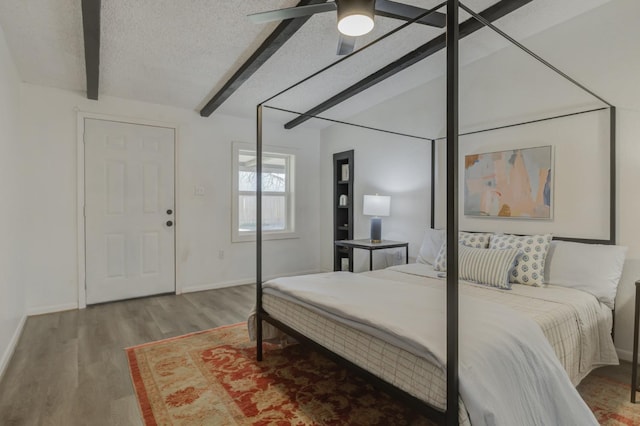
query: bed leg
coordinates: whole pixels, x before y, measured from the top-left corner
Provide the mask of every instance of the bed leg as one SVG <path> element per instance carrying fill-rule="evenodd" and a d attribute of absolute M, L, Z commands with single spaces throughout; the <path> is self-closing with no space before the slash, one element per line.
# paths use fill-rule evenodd
<path fill-rule="evenodd" d="M 263 361 L 263 344 L 262 346 L 263 338 L 263 322 L 260 314 L 256 314 L 256 357 L 257 361 Z"/>

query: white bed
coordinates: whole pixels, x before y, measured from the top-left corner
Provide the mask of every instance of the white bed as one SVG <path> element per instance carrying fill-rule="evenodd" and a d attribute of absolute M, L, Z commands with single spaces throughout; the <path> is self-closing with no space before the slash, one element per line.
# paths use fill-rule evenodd
<path fill-rule="evenodd" d="M 444 341 L 445 326 L 443 313 L 444 299 L 425 304 L 424 295 L 445 294 L 443 282 L 430 264 L 409 264 L 361 274 L 331 273 L 276 279 L 263 284 L 263 309 L 272 317 L 332 351 L 432 406 L 444 410 L 446 406 L 446 381 L 441 354 L 425 352 L 421 340 L 424 336 L 413 336 L 412 332 L 422 334 L 423 329 L 432 329 L 430 339 Z M 461 343 L 461 370 L 464 370 L 465 350 L 465 321 L 472 319 L 474 307 L 482 305 L 491 313 L 469 323 L 495 324 L 501 318 L 497 312 L 503 309 L 513 310 L 534 321 L 540 328 L 572 384 L 577 385 L 594 367 L 619 363 L 611 337 L 612 311 L 590 294 L 579 290 L 551 285 L 540 287 L 514 285 L 507 290 L 464 282 L 460 289 Z M 460 405 L 460 424 L 471 424 L 464 401 L 474 399 L 467 394 Z M 273 337 L 279 332 L 265 322 L 264 337 Z M 412 299 L 421 310 L 411 311 Z M 250 330 L 254 323 L 249 320 Z M 464 381 L 461 372 L 461 386 Z M 360 304 L 358 299 L 367 301 Z"/>

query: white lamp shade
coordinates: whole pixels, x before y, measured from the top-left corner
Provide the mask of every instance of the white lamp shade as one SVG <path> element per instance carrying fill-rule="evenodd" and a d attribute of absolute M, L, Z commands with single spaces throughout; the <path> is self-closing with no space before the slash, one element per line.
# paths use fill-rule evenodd
<path fill-rule="evenodd" d="M 363 215 L 378 216 L 389 216 L 390 212 L 390 196 L 370 195 L 364 195 L 363 210 Z"/>

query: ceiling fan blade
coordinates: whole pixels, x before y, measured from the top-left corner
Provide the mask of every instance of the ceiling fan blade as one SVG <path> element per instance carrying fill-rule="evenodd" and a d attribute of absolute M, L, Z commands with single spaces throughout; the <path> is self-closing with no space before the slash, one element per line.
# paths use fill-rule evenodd
<path fill-rule="evenodd" d="M 392 18 L 408 21 L 426 12 L 428 10 L 413 6 L 388 0 L 376 0 L 375 6 L 377 15 Z M 440 28 L 444 28 L 446 24 L 446 15 L 439 12 L 434 12 L 415 22 Z"/>
<path fill-rule="evenodd" d="M 354 50 L 357 37 L 347 36 L 343 34 L 340 34 L 339 41 L 338 39 L 337 55 L 341 55 L 341 56 L 349 54 Z"/>
<path fill-rule="evenodd" d="M 247 15 L 255 23 L 264 23 L 273 21 L 277 21 L 308 16 L 318 13 L 320 13 L 337 10 L 337 6 L 335 2 L 317 4 L 280 9 Z"/>

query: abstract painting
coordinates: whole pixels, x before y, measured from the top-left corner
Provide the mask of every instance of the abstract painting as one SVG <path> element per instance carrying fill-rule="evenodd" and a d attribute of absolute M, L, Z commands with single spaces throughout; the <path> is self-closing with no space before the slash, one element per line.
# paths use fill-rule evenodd
<path fill-rule="evenodd" d="M 464 197 L 464 212 L 466 216 L 544 219 L 552 219 L 553 184 L 552 173 L 553 160 L 551 146 L 538 147 L 470 155 L 465 156 Z"/>

